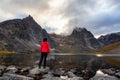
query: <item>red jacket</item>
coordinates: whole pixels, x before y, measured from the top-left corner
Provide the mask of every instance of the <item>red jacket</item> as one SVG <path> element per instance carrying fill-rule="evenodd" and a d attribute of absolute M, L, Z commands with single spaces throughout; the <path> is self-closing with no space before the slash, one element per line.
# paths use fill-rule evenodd
<path fill-rule="evenodd" d="M 48 42 L 46 41 L 44 42 L 42 42 L 40 48 L 40 52 L 44 52 L 49 53 L 50 51 L 50 46 Z"/>

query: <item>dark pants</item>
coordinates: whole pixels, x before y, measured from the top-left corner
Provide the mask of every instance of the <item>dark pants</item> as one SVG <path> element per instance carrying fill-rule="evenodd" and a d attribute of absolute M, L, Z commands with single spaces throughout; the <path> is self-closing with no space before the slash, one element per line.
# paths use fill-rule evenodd
<path fill-rule="evenodd" d="M 45 69 L 46 65 L 46 60 L 48 53 L 43 52 L 42 51 L 40 60 L 39 65 L 39 69 L 41 67 L 43 59 L 44 59 L 44 65 L 43 66 Z"/>

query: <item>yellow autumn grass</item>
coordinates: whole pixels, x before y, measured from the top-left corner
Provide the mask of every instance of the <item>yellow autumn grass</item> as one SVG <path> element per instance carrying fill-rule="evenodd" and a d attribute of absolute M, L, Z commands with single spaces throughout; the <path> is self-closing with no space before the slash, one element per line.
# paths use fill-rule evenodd
<path fill-rule="evenodd" d="M 0 51 L 0 54 L 16 54 L 16 52 L 4 51 Z"/>
<path fill-rule="evenodd" d="M 106 53 L 111 50 L 119 46 L 120 46 L 120 42 L 117 42 L 106 46 L 99 51 L 95 53 L 97 54 L 102 54 Z"/>

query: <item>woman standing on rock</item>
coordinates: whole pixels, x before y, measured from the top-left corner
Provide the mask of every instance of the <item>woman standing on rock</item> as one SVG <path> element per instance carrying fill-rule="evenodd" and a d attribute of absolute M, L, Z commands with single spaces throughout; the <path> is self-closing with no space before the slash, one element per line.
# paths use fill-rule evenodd
<path fill-rule="evenodd" d="M 44 58 L 44 63 L 43 67 L 46 68 L 46 60 L 47 56 L 50 52 L 50 46 L 48 40 L 47 42 L 47 38 L 44 38 L 42 43 L 41 41 L 40 47 L 41 57 L 39 64 L 39 68 L 40 68 L 43 60 Z"/>

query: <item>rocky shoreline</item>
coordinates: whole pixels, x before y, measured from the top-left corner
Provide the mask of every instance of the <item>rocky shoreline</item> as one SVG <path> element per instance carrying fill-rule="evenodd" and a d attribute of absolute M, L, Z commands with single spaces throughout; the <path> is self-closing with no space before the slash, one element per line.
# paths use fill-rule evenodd
<path fill-rule="evenodd" d="M 45 69 L 41 67 L 39 70 L 38 65 L 40 56 L 38 55 L 32 55 L 28 54 L 30 55 L 11 55 L 1 56 L 5 58 L 3 59 L 1 58 L 0 71 L 0 80 L 120 80 L 120 67 L 118 66 L 116 66 L 110 63 L 105 61 L 104 58 L 99 58 L 93 55 L 58 55 L 49 55 L 47 59 L 47 68 L 45 68 Z"/>
<path fill-rule="evenodd" d="M 89 67 L 86 67 L 86 69 L 82 69 L 77 67 L 71 68 L 64 68 L 58 67 L 60 68 L 54 68 L 46 67 L 45 69 L 41 67 L 39 70 L 37 63 L 34 65 L 29 67 L 28 65 L 28 67 L 24 67 L 24 68 L 13 65 L 8 66 L 0 65 L 0 80 L 120 80 L 120 69 L 116 68 L 101 69 L 97 69 L 100 67 L 97 67 L 93 69 L 92 70 L 92 66 L 91 68 L 89 64 Z"/>

